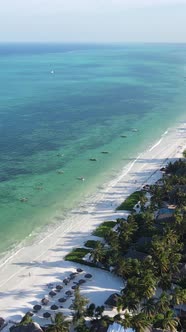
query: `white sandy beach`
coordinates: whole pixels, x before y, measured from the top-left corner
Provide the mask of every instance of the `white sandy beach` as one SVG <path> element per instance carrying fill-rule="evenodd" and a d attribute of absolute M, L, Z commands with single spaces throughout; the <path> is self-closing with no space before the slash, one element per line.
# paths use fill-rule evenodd
<path fill-rule="evenodd" d="M 43 239 L 30 246 L 23 247 L 13 256 L 0 264 L 0 316 L 7 319 L 15 320 L 19 320 L 26 311 L 31 310 L 34 304 L 38 304 L 41 300 L 49 291 L 46 284 L 50 283 L 57 284 L 77 268 L 78 264 L 63 261 L 63 257 L 75 246 L 82 246 L 85 241 L 90 238 L 90 235 L 94 228 L 105 220 L 115 220 L 122 212 L 115 212 L 115 208 L 132 192 L 147 183 L 149 184 L 154 182 L 161 177 L 160 168 L 167 163 L 167 158 L 173 159 L 181 157 L 183 151 L 186 146 L 186 124 L 181 124 L 180 128 L 171 129 L 157 142 L 135 160 L 122 170 L 118 177 L 114 179 L 105 187 L 83 204 L 80 209 L 72 211 L 66 220 L 62 222 L 61 226 L 56 229 L 51 230 Z M 123 281 L 107 272 L 84 266 L 83 269 L 87 272 L 92 274 L 93 278 L 85 283 L 82 287 L 82 291 L 91 301 L 101 306 L 111 293 L 118 291 L 123 287 Z M 70 289 L 71 284 L 65 288 Z"/>

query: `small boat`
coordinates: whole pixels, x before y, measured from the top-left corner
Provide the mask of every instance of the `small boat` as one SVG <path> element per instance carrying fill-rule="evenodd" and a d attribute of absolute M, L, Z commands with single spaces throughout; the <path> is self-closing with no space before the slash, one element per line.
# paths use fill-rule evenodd
<path fill-rule="evenodd" d="M 63 174 L 65 172 L 62 170 L 58 170 L 57 173 L 59 174 Z"/>
<path fill-rule="evenodd" d="M 41 186 L 36 186 L 35 189 L 38 190 L 43 190 L 43 187 Z"/>
<path fill-rule="evenodd" d="M 54 70 L 50 70 L 52 71 L 49 73 L 54 74 Z"/>
<path fill-rule="evenodd" d="M 103 151 L 100 153 L 104 154 L 108 154 L 110 152 L 106 151 Z"/>
<path fill-rule="evenodd" d="M 83 177 L 79 177 L 76 179 L 83 181 L 86 179 Z"/>
<path fill-rule="evenodd" d="M 88 160 L 93 161 L 97 161 L 97 159 L 95 158 L 91 158 Z"/>
<path fill-rule="evenodd" d="M 20 198 L 20 201 L 23 202 L 27 202 L 28 200 L 28 198 L 24 197 Z"/>
<path fill-rule="evenodd" d="M 120 137 L 124 138 L 128 138 L 127 137 L 126 135 L 120 135 Z"/>
<path fill-rule="evenodd" d="M 59 157 L 63 157 L 64 155 L 65 154 L 57 153 L 58 158 Z"/>
<path fill-rule="evenodd" d="M 137 130 L 139 129 L 134 128 L 130 131 L 135 132 L 139 131 Z"/>

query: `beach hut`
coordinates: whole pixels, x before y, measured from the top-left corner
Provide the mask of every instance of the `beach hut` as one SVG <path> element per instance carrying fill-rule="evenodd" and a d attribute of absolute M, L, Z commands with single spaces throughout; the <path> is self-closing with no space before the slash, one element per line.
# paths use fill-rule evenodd
<path fill-rule="evenodd" d="M 127 253 L 127 254 L 124 255 L 125 258 L 128 258 L 137 259 L 141 261 L 142 261 L 148 256 L 147 254 L 136 250 L 132 248 L 130 248 Z"/>
<path fill-rule="evenodd" d="M 113 307 L 117 307 L 118 300 L 120 297 L 121 296 L 117 293 L 112 293 L 114 294 L 111 294 L 107 300 L 105 302 L 106 305 Z"/>
<path fill-rule="evenodd" d="M 173 215 L 175 211 L 175 209 L 173 208 L 161 208 L 160 210 L 159 208 L 156 219 L 158 221 L 166 221 L 170 220 L 172 221 L 174 220 Z"/>

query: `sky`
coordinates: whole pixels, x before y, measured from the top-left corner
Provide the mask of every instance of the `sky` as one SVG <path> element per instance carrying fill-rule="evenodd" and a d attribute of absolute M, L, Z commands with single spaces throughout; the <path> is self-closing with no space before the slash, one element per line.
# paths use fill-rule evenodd
<path fill-rule="evenodd" d="M 96 42 L 100 43 L 117 42 L 186 42 L 186 0 L 0 0 L 0 42 Z"/>

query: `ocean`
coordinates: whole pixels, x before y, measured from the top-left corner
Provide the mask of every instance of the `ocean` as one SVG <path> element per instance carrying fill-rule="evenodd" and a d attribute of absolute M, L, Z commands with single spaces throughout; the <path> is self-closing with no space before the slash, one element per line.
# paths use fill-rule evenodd
<path fill-rule="evenodd" d="M 110 45 L 68 44 L 0 44 L 0 67 L 1 71 L 0 88 L 0 256 L 29 241 L 33 241 L 37 234 L 43 231 L 53 223 L 54 227 L 63 221 L 68 212 L 92 195 L 111 178 L 117 176 L 119 170 L 158 140 L 165 131 L 183 119 L 185 111 L 186 99 L 185 89 L 186 83 L 186 44 L 114 44 Z"/>

